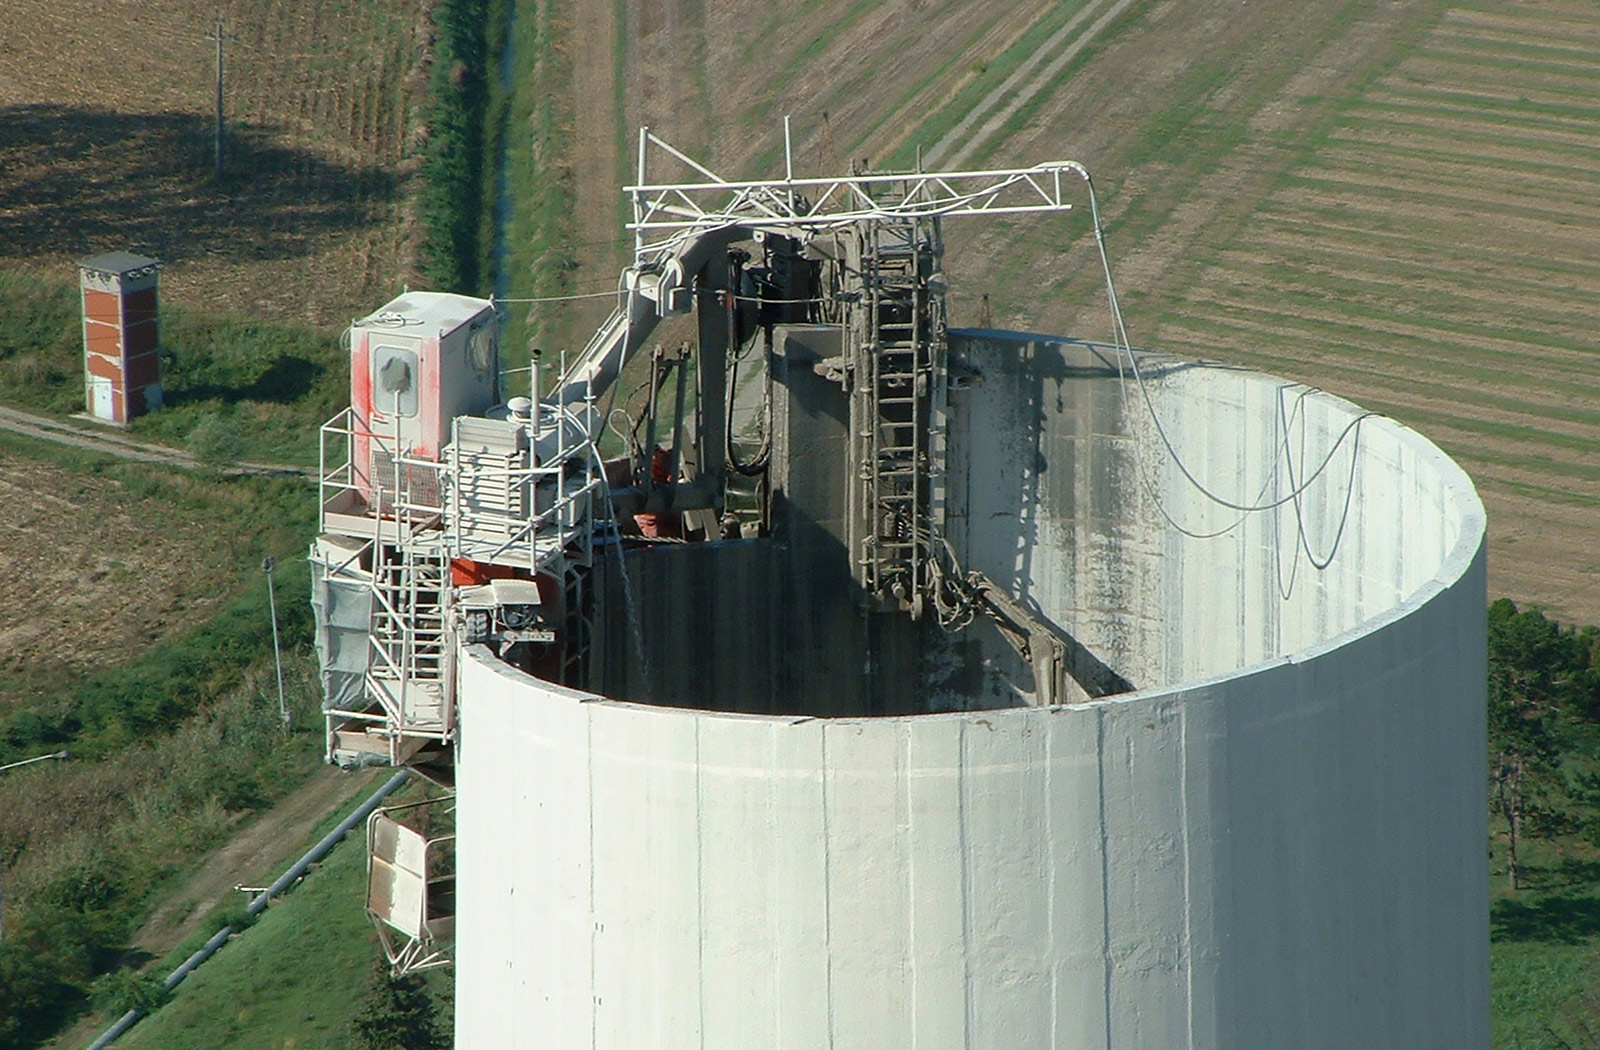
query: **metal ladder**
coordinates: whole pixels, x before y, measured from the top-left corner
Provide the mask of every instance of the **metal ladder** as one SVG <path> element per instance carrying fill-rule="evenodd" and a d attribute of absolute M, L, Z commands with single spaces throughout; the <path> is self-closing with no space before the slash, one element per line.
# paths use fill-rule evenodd
<path fill-rule="evenodd" d="M 560 681 L 564 684 L 581 688 L 585 682 L 589 667 L 588 655 L 595 633 L 594 610 L 590 594 L 587 568 L 569 562 L 564 571 L 564 579 L 568 632 L 563 642 L 560 669 Z"/>
<path fill-rule="evenodd" d="M 868 593 L 920 616 L 923 610 L 931 532 L 929 488 L 931 427 L 935 413 L 935 387 L 942 382 L 944 335 L 942 296 L 928 282 L 938 268 L 941 244 L 935 220 L 877 220 L 868 224 L 861 254 L 862 295 L 853 332 L 857 348 L 853 413 L 861 456 L 857 520 L 860 536 L 856 552 L 860 580 Z"/>

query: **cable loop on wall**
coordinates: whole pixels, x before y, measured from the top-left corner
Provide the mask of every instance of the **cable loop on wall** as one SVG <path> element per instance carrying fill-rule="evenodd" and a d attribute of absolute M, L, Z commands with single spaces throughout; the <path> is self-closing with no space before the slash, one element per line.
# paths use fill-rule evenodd
<path fill-rule="evenodd" d="M 1094 237 L 1102 267 L 1113 330 L 1113 345 L 1118 352 L 1117 367 L 1125 407 L 1129 400 L 1122 360 L 1128 361 L 1142 402 L 1166 454 L 1190 486 L 1215 505 L 1238 512 L 1240 516 L 1222 529 L 1206 532 L 1186 528 L 1172 516 L 1141 463 L 1138 469 L 1143 487 L 1165 520 L 1175 529 L 1191 538 L 1210 539 L 1231 532 L 1252 515 L 1291 505 L 1295 511 L 1297 536 L 1296 563 L 1302 548 L 1312 566 L 1322 572 L 1331 565 L 1348 523 L 1360 450 L 1360 430 L 1362 422 L 1381 413 L 1365 411 L 1352 418 L 1341 431 L 1313 471 L 1297 479 L 1290 445 L 1294 416 L 1301 417 L 1302 465 L 1306 424 L 1301 405 L 1315 389 L 1303 386 L 1292 413 L 1284 417 L 1280 390 L 1279 414 L 1283 431 L 1274 456 L 1274 469 L 1252 500 L 1230 499 L 1213 491 L 1194 474 L 1178 450 L 1156 408 L 1146 378 L 1128 338 L 1116 291 L 1093 181 L 1086 170 L 1079 169 L 1087 188 Z M 1326 471 L 1347 439 L 1352 441 L 1351 466 L 1340 520 L 1330 549 L 1322 557 L 1312 550 L 1305 526 L 1302 498 Z M 1267 499 L 1268 492 L 1277 489 L 1279 452 L 1288 476 L 1289 492 Z"/>

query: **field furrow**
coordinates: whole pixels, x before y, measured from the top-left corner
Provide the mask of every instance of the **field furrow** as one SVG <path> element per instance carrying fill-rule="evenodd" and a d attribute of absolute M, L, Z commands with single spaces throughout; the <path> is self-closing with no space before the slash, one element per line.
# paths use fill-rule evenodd
<path fill-rule="evenodd" d="M 1321 245 L 1265 239 L 1246 250 L 1230 250 L 1216 259 L 1219 274 L 1212 283 L 1236 289 L 1247 301 L 1261 288 L 1358 305 L 1365 309 L 1389 308 L 1399 316 L 1451 316 L 1460 324 L 1479 324 L 1470 318 L 1483 305 L 1512 292 L 1555 325 L 1579 334 L 1590 325 L 1593 316 L 1559 289 L 1545 289 L 1535 282 L 1523 282 L 1520 288 L 1492 274 L 1467 275 L 1456 271 L 1437 271 L 1358 248 L 1343 256 Z"/>
<path fill-rule="evenodd" d="M 1577 100 L 1531 100 L 1524 97 L 1509 98 L 1492 90 L 1447 92 L 1396 89 L 1369 93 L 1363 104 L 1374 107 L 1384 107 L 1389 111 L 1409 114 L 1422 110 L 1436 114 L 1445 125 L 1453 124 L 1453 118 L 1490 120 L 1503 130 L 1514 133 L 1524 129 L 1544 128 L 1560 131 L 1575 130 L 1581 133 L 1589 130 L 1593 120 L 1600 116 L 1600 106 L 1595 105 L 1593 97 Z M 1376 131 L 1383 127 L 1382 119 L 1357 125 Z"/>
<path fill-rule="evenodd" d="M 1447 10 L 1443 18 L 1443 28 L 1447 31 L 1464 28 L 1471 32 L 1510 33 L 1535 39 L 1555 41 L 1579 41 L 1600 43 L 1600 25 L 1596 25 L 1591 17 L 1592 9 L 1584 0 L 1570 0 L 1544 12 L 1513 3 L 1501 3 L 1477 8 L 1458 7 Z"/>
<path fill-rule="evenodd" d="M 1197 335 L 1203 331 L 1225 337 L 1244 352 L 1274 346 L 1296 362 L 1347 363 L 1361 359 L 1380 370 L 1399 371 L 1401 376 L 1418 367 L 1428 367 L 1432 376 L 1455 376 L 1485 391 L 1506 391 L 1508 386 L 1540 393 L 1567 390 L 1562 374 L 1526 367 L 1526 362 L 1538 362 L 1537 354 L 1470 354 L 1449 339 L 1381 338 L 1353 323 L 1319 321 L 1288 312 L 1249 311 L 1228 303 L 1199 304 L 1162 327 L 1166 336 L 1182 333 Z M 1538 414 L 1554 418 L 1564 410 L 1556 407 Z M 1581 395 L 1587 385 L 1579 383 L 1572 391 Z M 1544 403 L 1544 397 L 1531 397 L 1534 403 Z"/>
<path fill-rule="evenodd" d="M 1331 167 L 1403 172 L 1433 181 L 1464 183 L 1475 181 L 1492 181 L 1539 191 L 1563 200 L 1580 199 L 1600 191 L 1600 170 L 1588 171 L 1564 164 L 1548 162 L 1544 151 L 1505 149 L 1489 152 L 1461 149 L 1459 145 L 1437 136 L 1407 140 L 1381 133 L 1362 135 L 1335 133 L 1318 154 Z"/>
<path fill-rule="evenodd" d="M 1493 30 L 1446 23 L 1434 33 L 1430 45 L 1430 52 L 1472 53 L 1477 52 L 1520 56 L 1534 62 L 1575 63 L 1592 63 L 1592 54 L 1600 42 L 1580 39 L 1553 39 L 1539 30 Z"/>
<path fill-rule="evenodd" d="M 1397 246 L 1417 252 L 1432 252 L 1440 269 L 1458 268 L 1473 272 L 1506 273 L 1547 277 L 1552 284 L 1580 288 L 1580 278 L 1592 278 L 1599 263 L 1591 243 L 1578 237 L 1567 251 L 1554 242 L 1538 242 L 1536 252 L 1530 242 L 1500 236 L 1483 236 L 1483 229 L 1452 229 L 1449 224 L 1431 224 L 1411 215 L 1397 221 L 1381 213 L 1371 216 L 1358 214 L 1339 201 L 1316 206 L 1297 208 L 1285 204 L 1265 207 L 1255 217 L 1260 229 L 1299 230 L 1310 240 L 1325 236 L 1337 243 L 1371 244 L 1372 254 L 1380 254 L 1387 248 Z M 1454 251 L 1441 250 L 1440 237 L 1452 237 Z M 1247 236 L 1255 237 L 1254 227 Z"/>
<path fill-rule="evenodd" d="M 1576 156 L 1593 152 L 1595 128 L 1584 117 L 1558 118 L 1536 115 L 1526 118 L 1510 116 L 1497 120 L 1484 117 L 1481 112 L 1463 107 L 1400 103 L 1367 102 L 1348 111 L 1341 117 L 1345 126 L 1402 127 L 1418 132 L 1458 138 L 1465 142 L 1497 143 L 1506 141 L 1570 151 Z"/>
<path fill-rule="evenodd" d="M 1347 212 L 1355 222 L 1371 222 L 1381 226 L 1385 220 L 1410 224 L 1432 233 L 1458 238 L 1460 244 L 1440 247 L 1452 253 L 1462 248 L 1491 247 L 1514 235 L 1527 246 L 1560 250 L 1567 247 L 1578 258 L 1588 257 L 1593 245 L 1591 230 L 1560 218 L 1523 215 L 1514 223 L 1506 217 L 1469 207 L 1440 205 L 1425 192 L 1412 192 L 1402 199 L 1388 200 L 1370 197 L 1330 179 L 1314 185 L 1308 175 L 1294 187 L 1283 191 L 1277 201 L 1286 206 Z"/>
<path fill-rule="evenodd" d="M 1430 50 L 1419 52 L 1397 69 L 1397 75 L 1414 82 L 1444 85 L 1502 85 L 1519 89 L 1525 94 L 1544 92 L 1580 97 L 1584 86 L 1595 82 L 1598 75 L 1591 64 L 1528 62 L 1512 57 L 1503 57 L 1468 48 L 1455 53 Z"/>
<path fill-rule="evenodd" d="M 1570 376 L 1572 369 L 1593 368 L 1600 359 L 1600 350 L 1580 345 L 1567 350 L 1565 363 L 1552 363 L 1552 354 L 1539 352 L 1545 345 L 1537 340 L 1539 329 L 1497 329 L 1419 312 L 1389 311 L 1339 302 L 1333 295 L 1298 296 L 1270 285 L 1240 283 L 1230 288 L 1213 276 L 1206 290 L 1195 295 L 1184 315 L 1224 317 L 1233 324 L 1255 323 L 1261 332 L 1312 332 L 1337 342 L 1330 345 L 1380 347 L 1402 343 L 1409 351 L 1428 356 L 1478 362 L 1481 367 L 1502 368 L 1528 375 Z"/>
<path fill-rule="evenodd" d="M 1546 222 L 1559 226 L 1578 224 L 1591 225 L 1600 213 L 1600 198 L 1586 199 L 1587 193 L 1537 192 L 1533 186 L 1506 179 L 1490 178 L 1470 165 L 1449 166 L 1442 172 L 1395 169 L 1385 165 L 1329 165 L 1312 174 L 1299 174 L 1291 181 L 1297 185 L 1350 191 L 1368 199 L 1376 198 L 1389 205 L 1404 206 L 1409 202 L 1426 201 L 1436 207 L 1454 206 L 1489 213 L 1506 220 L 1521 219 Z M 1582 182 L 1573 178 L 1569 184 Z"/>

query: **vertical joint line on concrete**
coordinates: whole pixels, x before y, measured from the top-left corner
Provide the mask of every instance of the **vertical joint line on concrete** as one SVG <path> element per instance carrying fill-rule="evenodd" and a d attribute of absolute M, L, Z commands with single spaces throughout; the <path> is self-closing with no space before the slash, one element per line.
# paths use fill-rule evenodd
<path fill-rule="evenodd" d="M 828 1046 L 831 1050 L 835 1045 L 833 979 L 832 925 L 831 904 L 831 881 L 832 843 L 828 785 L 829 775 L 827 722 L 822 722 L 820 728 L 820 757 L 823 843 L 824 937 L 826 966 L 825 983 Z"/>
<path fill-rule="evenodd" d="M 597 959 L 599 918 L 597 913 L 596 884 L 595 817 L 594 735 L 593 731 L 594 707 L 586 704 L 582 706 L 585 719 L 588 828 L 588 871 L 590 927 L 590 981 L 589 985 L 591 1024 L 591 1047 L 598 1046 L 598 1026 L 601 1004 L 598 992 L 598 964 Z"/>
<path fill-rule="evenodd" d="M 958 737 L 957 773 L 958 793 L 958 845 L 961 861 L 962 944 L 964 1011 L 963 1009 L 964 1047 L 974 1046 L 974 1019 L 972 953 L 972 884 L 971 869 L 972 859 L 968 841 L 969 775 L 967 760 L 967 736 L 970 723 L 965 717 L 961 722 Z"/>
<path fill-rule="evenodd" d="M 769 921 L 769 933 L 774 950 L 774 964 L 768 970 L 768 992 L 771 1003 L 782 1004 L 780 992 L 783 987 L 784 931 L 780 907 L 771 907 Z M 770 774 L 766 779 L 767 798 L 766 823 L 769 832 L 776 828 L 775 814 L 779 811 L 778 784 L 781 773 L 780 735 L 775 726 L 768 724 L 768 754 Z M 784 1011 L 780 1005 L 772 1018 L 775 1045 L 783 1046 Z M 780 892 L 769 880 L 768 891 L 773 901 L 777 900 Z"/>
<path fill-rule="evenodd" d="M 911 726 L 908 722 L 899 728 L 900 804 L 903 808 L 905 830 L 906 883 L 904 896 L 907 948 L 903 958 L 909 971 L 910 995 L 910 1029 L 912 1050 L 920 1045 L 918 1034 L 919 1004 L 918 995 L 919 989 L 917 961 L 917 918 L 916 899 L 917 881 L 916 854 L 913 845 L 917 829 L 912 826 L 913 804 L 911 785 Z"/>
<path fill-rule="evenodd" d="M 701 741 L 702 718 L 697 715 L 694 719 L 696 846 L 697 950 L 698 1028 L 698 1042 L 701 1050 L 706 1047 L 706 1015 L 705 931 L 704 847 L 705 843 Z"/>
<path fill-rule="evenodd" d="M 1053 840 L 1055 822 L 1053 785 L 1055 724 L 1053 717 L 1045 726 L 1045 731 L 1042 735 L 1044 796 L 1042 808 L 1044 827 L 1038 841 L 1047 844 L 1046 878 L 1047 904 L 1045 911 L 1047 929 L 1046 936 L 1050 962 L 1050 1043 L 1052 1047 L 1061 1046 L 1059 1038 L 1061 955 L 1057 942 L 1056 906 L 1057 882 L 1059 860 Z"/>
<path fill-rule="evenodd" d="M 1113 965 L 1110 938 L 1109 877 L 1109 856 L 1106 811 L 1105 758 L 1106 751 L 1105 728 L 1105 708 L 1099 705 L 1096 709 L 1096 720 L 1099 830 L 1100 834 L 1101 874 L 1104 975 L 1104 1004 L 1105 1050 L 1112 1049 L 1112 996 Z"/>
<path fill-rule="evenodd" d="M 1191 843 L 1191 830 L 1187 805 L 1189 789 L 1187 774 L 1187 753 L 1189 744 L 1187 736 L 1187 704 L 1180 700 L 1176 709 L 1179 722 L 1178 778 L 1180 825 L 1183 871 L 1183 939 L 1180 949 L 1181 957 L 1185 972 L 1187 1046 L 1195 1047 L 1194 1000 L 1194 977 L 1195 961 L 1193 953 L 1194 936 L 1192 907 L 1193 877 L 1190 855 Z"/>

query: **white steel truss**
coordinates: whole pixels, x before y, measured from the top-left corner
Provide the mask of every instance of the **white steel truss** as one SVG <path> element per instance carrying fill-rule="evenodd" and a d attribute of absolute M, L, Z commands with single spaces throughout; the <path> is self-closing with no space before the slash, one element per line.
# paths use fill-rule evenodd
<path fill-rule="evenodd" d="M 624 188 L 633 206 L 633 219 L 626 227 L 635 233 L 635 268 L 646 272 L 673 256 L 684 241 L 702 233 L 730 226 L 752 227 L 794 235 L 841 228 L 860 222 L 1072 211 L 1066 198 L 1071 184 L 1090 181 L 1086 168 L 1074 161 L 1045 162 L 1028 168 L 960 171 L 859 174 L 822 178 L 794 178 L 786 126 L 786 176 L 780 180 L 728 181 L 641 127 L 639 139 L 638 183 Z M 705 177 L 703 181 L 652 184 L 647 178 L 652 146 Z"/>

